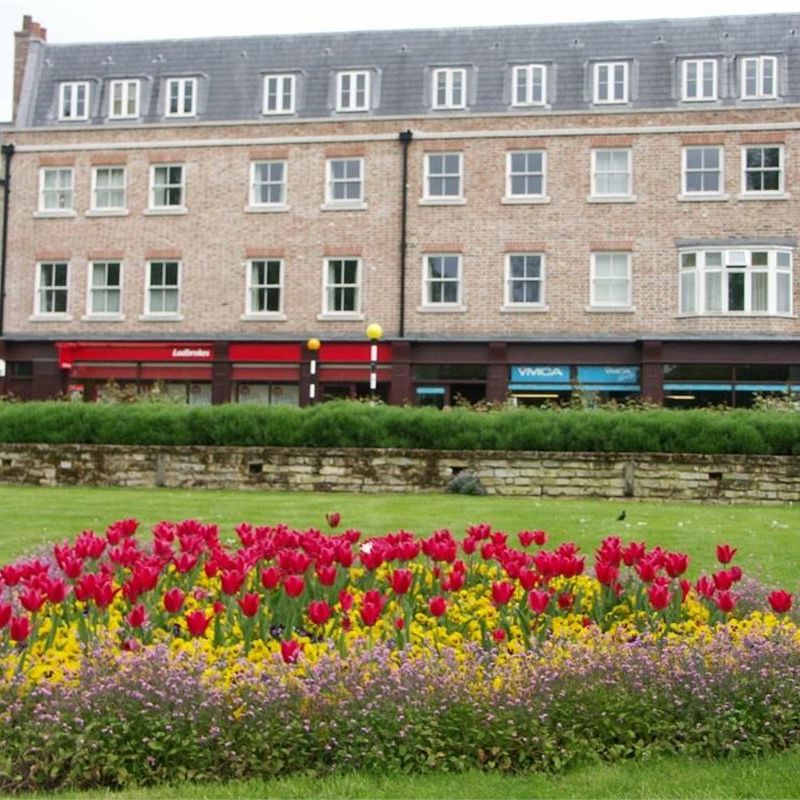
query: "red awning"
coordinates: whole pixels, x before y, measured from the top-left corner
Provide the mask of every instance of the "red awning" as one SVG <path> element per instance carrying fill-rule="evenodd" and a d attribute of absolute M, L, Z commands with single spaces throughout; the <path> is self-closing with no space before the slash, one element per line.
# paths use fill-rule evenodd
<path fill-rule="evenodd" d="M 182 343 L 178 342 L 56 342 L 59 355 L 59 366 L 63 369 L 70 369 L 76 362 L 167 362 L 200 363 L 213 361 L 214 355 L 213 344 L 205 342 Z"/>

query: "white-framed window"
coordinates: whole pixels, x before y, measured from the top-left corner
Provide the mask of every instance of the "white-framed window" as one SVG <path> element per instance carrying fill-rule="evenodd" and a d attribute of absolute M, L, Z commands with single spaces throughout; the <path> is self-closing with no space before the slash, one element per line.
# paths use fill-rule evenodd
<path fill-rule="evenodd" d="M 326 161 L 326 204 L 358 204 L 363 203 L 364 195 L 364 183 L 363 179 L 364 165 L 364 158 L 333 158 Z"/>
<path fill-rule="evenodd" d="M 370 110 L 370 73 L 366 69 L 356 71 L 341 71 L 336 74 L 336 110 L 341 112 L 362 111 Z"/>
<path fill-rule="evenodd" d="M 767 145 L 765 146 L 747 146 L 742 149 L 742 190 L 744 194 L 779 194 L 783 192 L 783 145 Z"/>
<path fill-rule="evenodd" d="M 722 146 L 690 146 L 682 149 L 682 195 L 716 195 L 722 193 L 724 184 L 723 173 L 724 159 Z"/>
<path fill-rule="evenodd" d="M 89 83 L 85 81 L 61 83 L 59 89 L 59 107 L 58 119 L 64 121 L 74 121 L 87 120 L 89 116 Z"/>
<path fill-rule="evenodd" d="M 786 248 L 751 248 L 723 249 L 717 248 L 684 250 L 679 253 L 679 279 L 680 311 L 684 314 L 768 314 L 779 315 L 792 313 L 792 252 Z"/>
<path fill-rule="evenodd" d="M 718 99 L 718 63 L 716 59 L 692 59 L 681 61 L 681 70 L 682 100 L 687 102 L 694 101 L 713 101 Z"/>
<path fill-rule="evenodd" d="M 74 212 L 74 169 L 70 167 L 46 167 L 40 169 L 39 211 L 45 213 Z"/>
<path fill-rule="evenodd" d="M 462 259 L 460 254 L 429 254 L 424 256 L 423 305 L 428 306 L 460 306 L 462 298 L 461 265 Z"/>
<path fill-rule="evenodd" d="M 136 79 L 112 80 L 109 89 L 109 106 L 108 115 L 110 119 L 120 119 L 135 118 L 139 116 L 140 94 L 140 81 Z"/>
<path fill-rule="evenodd" d="M 126 209 L 126 168 L 121 166 L 99 166 L 92 169 L 92 210 L 105 211 L 120 211 Z"/>
<path fill-rule="evenodd" d="M 632 193 L 632 174 L 631 159 L 632 151 L 628 149 L 594 149 L 591 154 L 592 158 L 592 197 L 630 197 Z"/>
<path fill-rule="evenodd" d="M 122 264 L 118 261 L 94 261 L 89 263 L 89 284 L 87 313 L 91 316 L 101 316 L 120 317 L 122 309 Z"/>
<path fill-rule="evenodd" d="M 42 262 L 37 265 L 35 314 L 39 316 L 58 315 L 66 315 L 68 307 L 68 262 Z"/>
<path fill-rule="evenodd" d="M 507 153 L 507 172 L 506 197 L 519 199 L 544 197 L 546 189 L 546 152 L 542 150 L 535 150 L 531 151 L 512 151 Z"/>
<path fill-rule="evenodd" d="M 354 258 L 330 258 L 325 260 L 324 273 L 324 314 L 350 314 L 359 313 L 361 300 L 360 295 L 361 267 L 360 259 Z"/>
<path fill-rule="evenodd" d="M 593 67 L 593 103 L 600 104 L 628 103 L 629 98 L 629 63 L 624 61 L 595 63 Z"/>
<path fill-rule="evenodd" d="M 166 95 L 165 116 L 172 117 L 187 117 L 196 115 L 197 95 L 197 78 L 191 77 L 171 78 L 166 81 Z"/>
<path fill-rule="evenodd" d="M 458 68 L 449 67 L 433 69 L 432 74 L 432 109 L 458 109 L 465 108 L 467 103 L 467 72 L 465 68 Z"/>
<path fill-rule="evenodd" d="M 150 209 L 178 209 L 184 207 L 184 170 L 183 165 L 152 165 L 151 169 L 150 182 Z"/>
<path fill-rule="evenodd" d="M 145 314 L 157 316 L 157 315 L 174 316 L 179 313 L 180 303 L 180 261 L 151 261 L 147 263 L 147 277 Z"/>
<path fill-rule="evenodd" d="M 457 200 L 463 198 L 463 153 L 428 153 L 425 157 L 425 199 Z"/>
<path fill-rule="evenodd" d="M 626 252 L 601 252 L 591 254 L 591 291 L 590 304 L 594 307 L 629 307 L 631 303 L 631 254 Z"/>
<path fill-rule="evenodd" d="M 263 83 L 263 99 L 262 114 L 290 114 L 295 112 L 295 98 L 296 76 L 292 74 L 273 74 L 264 76 Z"/>
<path fill-rule="evenodd" d="M 273 315 L 282 313 L 283 291 L 283 261 L 279 259 L 253 259 L 247 262 L 247 292 L 246 313 L 253 315 Z"/>
<path fill-rule="evenodd" d="M 524 106 L 541 106 L 547 103 L 547 66 L 542 64 L 515 65 L 512 70 L 512 105 L 517 107 Z"/>
<path fill-rule="evenodd" d="M 285 206 L 287 201 L 287 162 L 282 160 L 251 162 L 251 180 L 250 205 L 254 207 L 275 206 Z"/>
<path fill-rule="evenodd" d="M 756 56 L 741 58 L 740 63 L 741 99 L 768 99 L 777 97 L 777 58 L 773 56 Z"/>
<path fill-rule="evenodd" d="M 515 253 L 506 255 L 506 271 L 505 304 L 509 306 L 542 306 L 544 302 L 544 255 L 540 253 Z"/>

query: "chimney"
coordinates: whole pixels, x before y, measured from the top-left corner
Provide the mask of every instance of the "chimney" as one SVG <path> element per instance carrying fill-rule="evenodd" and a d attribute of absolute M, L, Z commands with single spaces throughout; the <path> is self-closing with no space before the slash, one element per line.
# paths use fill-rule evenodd
<path fill-rule="evenodd" d="M 13 105 L 14 118 L 16 119 L 18 107 L 20 100 L 30 41 L 35 40 L 42 43 L 46 42 L 46 30 L 29 15 L 24 15 L 22 25 L 22 30 L 15 32 Z"/>

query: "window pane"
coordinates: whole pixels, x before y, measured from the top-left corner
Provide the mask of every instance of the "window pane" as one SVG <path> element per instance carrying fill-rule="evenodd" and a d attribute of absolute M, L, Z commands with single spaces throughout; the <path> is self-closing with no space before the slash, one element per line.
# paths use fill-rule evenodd
<path fill-rule="evenodd" d="M 728 311 L 743 311 L 745 307 L 744 303 L 745 293 L 745 276 L 743 272 L 728 273 Z"/>
<path fill-rule="evenodd" d="M 768 272 L 752 273 L 751 296 L 751 310 L 755 312 L 764 312 L 768 310 Z"/>

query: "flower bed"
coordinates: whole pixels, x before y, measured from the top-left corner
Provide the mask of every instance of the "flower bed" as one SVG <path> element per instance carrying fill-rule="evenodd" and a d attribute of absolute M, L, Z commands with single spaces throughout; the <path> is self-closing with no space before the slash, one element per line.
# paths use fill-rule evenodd
<path fill-rule="evenodd" d="M 716 570 L 688 582 L 688 556 L 610 537 L 601 542 L 591 562 L 571 542 L 547 549 L 543 531 L 522 531 L 513 539 L 485 524 L 471 527 L 461 542 L 444 530 L 422 539 L 405 531 L 365 540 L 353 529 L 340 534 L 239 525 L 237 547 L 223 545 L 216 528 L 193 521 L 157 524 L 148 547 L 137 541 L 135 520 L 123 520 L 110 526 L 103 537 L 89 531 L 39 557 L 0 567 L 0 790 L 47 789 L 64 786 L 116 786 L 189 778 L 272 776 L 295 770 L 350 768 L 552 770 L 586 757 L 615 759 L 665 751 L 718 755 L 734 750 L 752 753 L 788 746 L 800 731 L 800 634 L 791 614 L 792 596 L 780 589 L 767 594 L 745 580 L 729 546 L 718 546 Z"/>

